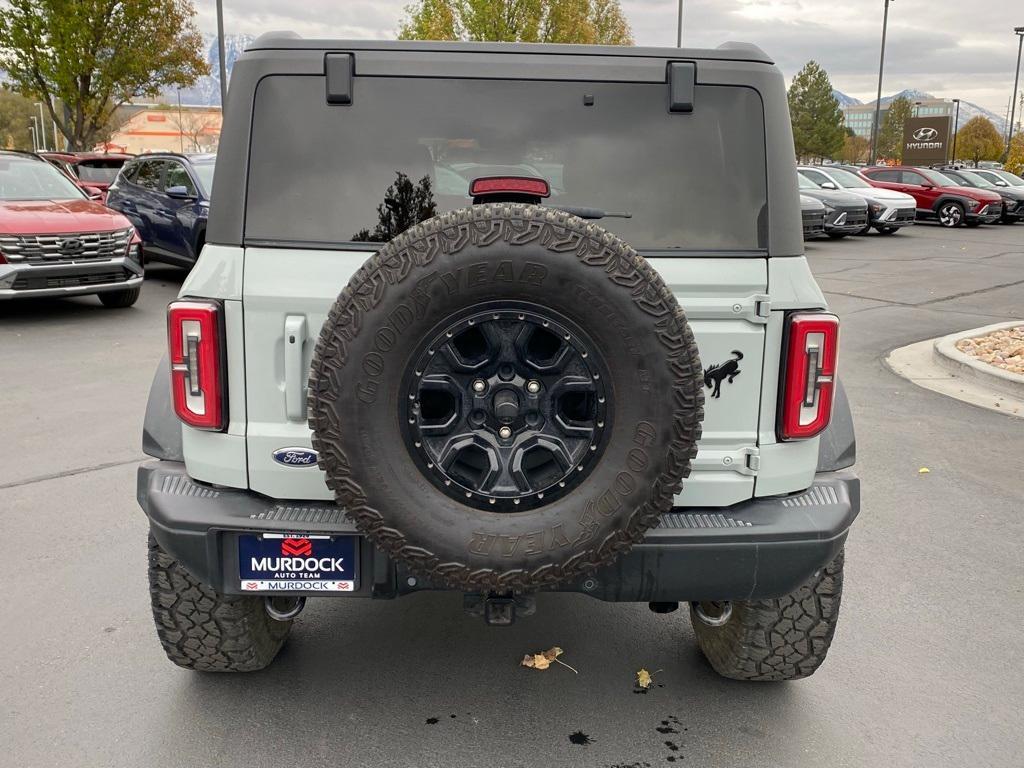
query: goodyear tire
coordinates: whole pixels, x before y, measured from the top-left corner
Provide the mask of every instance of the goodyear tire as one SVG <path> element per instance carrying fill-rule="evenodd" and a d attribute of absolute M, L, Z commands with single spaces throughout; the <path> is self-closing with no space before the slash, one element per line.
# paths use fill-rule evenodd
<path fill-rule="evenodd" d="M 696 604 L 691 606 L 691 619 L 701 651 L 716 672 L 727 678 L 750 681 L 787 681 L 811 676 L 824 661 L 836 630 L 842 593 L 844 554 L 842 549 L 832 562 L 823 567 L 805 584 L 792 593 L 781 598 L 732 602 L 730 612 L 722 616 L 716 604 Z M 700 618 L 701 614 L 715 618 L 720 615 L 722 620 L 709 622 Z"/>
<path fill-rule="evenodd" d="M 702 371 L 693 335 L 683 312 L 656 272 L 626 244 L 600 227 L 552 209 L 516 204 L 491 204 L 455 211 L 418 224 L 389 243 L 359 269 L 332 307 L 313 354 L 308 403 L 314 444 L 328 484 L 360 530 L 389 555 L 431 582 L 471 591 L 516 591 L 573 581 L 627 552 L 668 511 L 695 454 L 703 414 Z"/>
<path fill-rule="evenodd" d="M 273 661 L 289 634 L 293 622 L 273 620 L 265 611 L 262 598 L 223 595 L 197 580 L 157 543 L 151 534 L 148 540 L 148 574 L 152 612 L 159 640 L 169 660 L 182 668 L 207 672 L 246 672 L 262 670 Z"/>

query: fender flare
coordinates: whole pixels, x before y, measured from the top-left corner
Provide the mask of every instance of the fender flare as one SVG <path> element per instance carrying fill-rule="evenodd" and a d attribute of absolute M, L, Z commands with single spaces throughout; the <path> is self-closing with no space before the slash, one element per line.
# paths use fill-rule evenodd
<path fill-rule="evenodd" d="M 182 442 L 182 424 L 173 411 L 170 387 L 170 369 L 168 356 L 164 355 L 157 367 L 151 386 L 145 414 L 142 442 L 143 452 L 157 459 L 184 462 Z"/>
<path fill-rule="evenodd" d="M 831 421 L 820 437 L 817 468 L 817 472 L 835 471 L 852 466 L 856 459 L 856 441 L 853 421 L 848 399 L 841 381 L 837 381 Z"/>

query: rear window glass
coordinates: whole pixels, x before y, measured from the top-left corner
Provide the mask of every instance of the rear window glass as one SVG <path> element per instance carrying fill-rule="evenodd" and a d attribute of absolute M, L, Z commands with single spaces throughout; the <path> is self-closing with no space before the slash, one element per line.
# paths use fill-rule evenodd
<path fill-rule="evenodd" d="M 545 203 L 632 214 L 630 218 L 603 218 L 600 223 L 639 249 L 747 249 L 763 247 L 766 199 L 763 112 L 759 96 L 750 88 L 698 86 L 693 114 L 669 114 L 666 84 L 431 79 L 425 78 L 356 78 L 352 106 L 327 106 L 323 78 L 275 76 L 262 80 L 256 98 L 247 195 L 246 238 L 250 240 L 331 244 L 387 240 L 423 218 L 471 204 L 468 188 L 474 178 L 500 175 L 535 176 L 548 180 L 552 193 Z"/>
<path fill-rule="evenodd" d="M 125 161 L 121 160 L 119 161 L 84 161 L 77 164 L 77 174 L 82 181 L 87 183 L 92 182 L 104 183 L 109 184 L 113 182 Z"/>

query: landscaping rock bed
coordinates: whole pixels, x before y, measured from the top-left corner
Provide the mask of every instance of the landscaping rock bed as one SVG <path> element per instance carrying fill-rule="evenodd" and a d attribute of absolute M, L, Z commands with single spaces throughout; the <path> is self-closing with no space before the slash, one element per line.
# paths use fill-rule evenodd
<path fill-rule="evenodd" d="M 1024 324 L 1017 326 L 997 329 L 978 337 L 961 339 L 956 342 L 956 349 L 968 356 L 1010 373 L 1024 375 Z"/>

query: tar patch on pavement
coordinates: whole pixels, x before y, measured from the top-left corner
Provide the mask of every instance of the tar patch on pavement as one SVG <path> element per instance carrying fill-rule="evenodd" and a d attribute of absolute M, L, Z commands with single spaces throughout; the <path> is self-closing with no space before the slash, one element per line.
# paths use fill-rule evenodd
<path fill-rule="evenodd" d="M 435 717 L 430 717 L 426 719 L 426 724 L 431 725 L 437 724 L 439 721 L 439 719 Z"/>
<path fill-rule="evenodd" d="M 586 734 L 581 731 L 577 731 L 569 735 L 569 740 L 572 744 L 579 745 L 588 745 L 594 742 L 594 740 Z"/>

